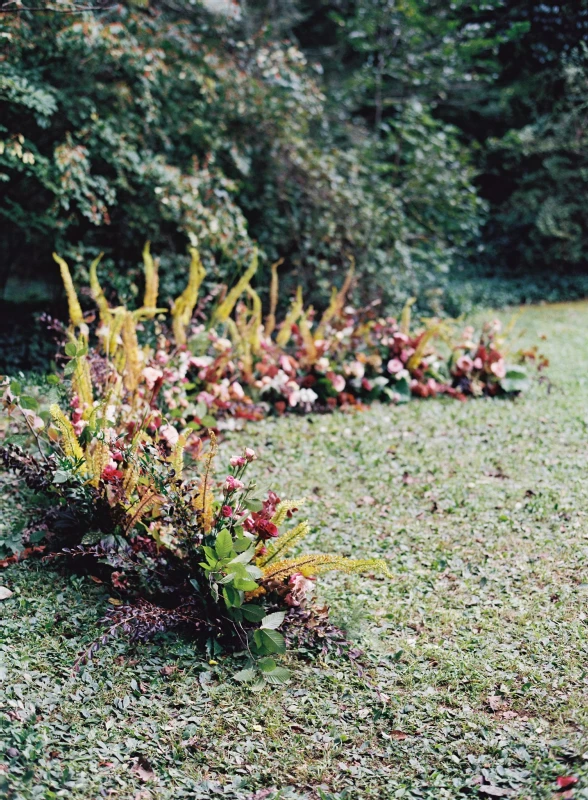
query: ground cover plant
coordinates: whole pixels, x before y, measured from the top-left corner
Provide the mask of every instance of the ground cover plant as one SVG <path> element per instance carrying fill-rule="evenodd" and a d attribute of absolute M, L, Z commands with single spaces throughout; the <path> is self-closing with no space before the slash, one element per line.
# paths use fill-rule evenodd
<path fill-rule="evenodd" d="M 551 360 L 552 388 L 536 383 L 513 403 L 494 398 L 463 404 L 448 400 L 397 407 L 376 404 L 364 414 L 268 418 L 226 437 L 218 462 L 251 445 L 259 456 L 249 467 L 260 489 L 279 486 L 288 497 L 306 497 L 310 548 L 346 556 L 386 558 L 395 579 L 372 581 L 355 574 L 320 581 L 317 598 L 330 606 L 332 619 L 363 654 L 355 660 L 293 646 L 283 663 L 296 675 L 286 685 L 253 694 L 232 678 L 248 657 L 201 657 L 187 639 L 171 633 L 148 644 L 111 640 L 78 675 L 71 674 L 73 661 L 100 635 L 105 609 L 122 595 L 105 584 L 30 560 L 7 564 L 0 581 L 13 595 L 2 601 L 0 629 L 1 777 L 7 797 L 118 795 L 122 797 L 272 797 L 282 788 L 282 797 L 411 797 L 436 798 L 476 797 L 551 798 L 570 791 L 580 799 L 587 789 L 585 575 L 586 383 L 585 304 L 536 308 L 525 313 L 526 345 L 546 335 L 542 347 Z M 4 475 L 1 537 L 5 546 L 23 525 L 27 499 L 18 483 Z"/>

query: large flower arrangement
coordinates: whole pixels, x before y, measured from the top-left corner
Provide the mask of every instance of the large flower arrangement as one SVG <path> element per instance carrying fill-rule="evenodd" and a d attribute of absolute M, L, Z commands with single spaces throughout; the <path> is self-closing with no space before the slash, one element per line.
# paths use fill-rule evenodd
<path fill-rule="evenodd" d="M 147 250 L 145 299 L 140 309 L 111 308 L 100 289 L 94 264 L 91 270 L 93 292 L 101 315 L 94 338 L 84 317 L 65 262 L 59 261 L 69 301 L 70 323 L 67 332 L 65 377 L 72 379 L 68 387 L 58 386 L 63 402 L 53 402 L 46 410 L 15 381 L 5 379 L 3 400 L 13 426 L 24 425 L 36 452 L 6 442 L 0 453 L 5 467 L 17 473 L 30 488 L 50 501 L 35 522 L 36 535 L 43 530 L 48 551 L 87 562 L 127 601 L 115 610 L 110 630 L 122 629 L 141 637 L 173 625 L 182 625 L 207 642 L 211 652 L 235 645 L 249 653 L 252 661 L 240 677 L 278 682 L 286 674 L 271 656 L 284 652 L 285 638 L 278 630 L 290 609 L 304 609 L 314 577 L 328 570 L 388 572 L 385 562 L 377 559 L 350 559 L 331 554 L 307 554 L 287 557 L 309 531 L 309 523 L 289 524 L 297 505 L 280 499 L 273 491 L 262 501 L 255 499 L 255 485 L 246 479 L 247 468 L 257 456 L 250 448 L 232 458 L 226 476 L 217 481 L 213 469 L 217 438 L 211 430 L 207 446 L 195 430 L 207 418 L 185 425 L 185 416 L 197 416 L 199 408 L 190 409 L 185 379 L 193 356 L 180 346 L 172 350 L 157 321 L 157 272 Z M 172 324 L 177 342 L 181 342 L 194 306 L 199 263 L 196 256 L 189 286 L 174 306 Z M 196 462 L 195 475 L 184 475 L 186 450 Z"/>
<path fill-rule="evenodd" d="M 411 318 L 411 300 L 406 305 L 399 319 L 377 316 L 377 304 L 358 310 L 346 302 L 354 275 L 351 268 L 340 291 L 333 290 L 331 303 L 320 317 L 304 304 L 300 289 L 280 324 L 276 320 L 278 297 L 278 263 L 272 266 L 269 313 L 263 319 L 261 299 L 250 284 L 257 269 L 257 255 L 244 275 L 229 292 L 224 286 L 211 295 L 220 298 L 214 307 L 199 307 L 198 320 L 192 320 L 205 274 L 197 250 L 193 249 L 188 286 L 166 317 L 167 309 L 157 307 L 158 272 L 147 245 L 144 252 L 146 293 L 143 307 L 133 313 L 121 306 L 111 308 L 100 285 L 95 261 L 90 270 L 91 293 L 100 311 L 96 333 L 99 346 L 90 351 L 89 363 L 100 369 L 100 357 L 121 364 L 125 347 L 133 351 L 124 379 L 131 388 L 140 380 L 152 406 L 151 427 L 160 427 L 172 444 L 183 426 L 195 429 L 231 427 L 237 418 L 255 420 L 268 413 L 321 411 L 378 400 L 393 402 L 445 395 L 463 400 L 470 396 L 520 393 L 530 385 L 524 361 L 534 360 L 541 370 L 548 363 L 533 351 L 509 352 L 507 331 L 501 335 L 499 321 L 486 324 L 477 339 L 469 326 L 460 331 L 450 321 L 427 320 L 415 331 Z M 77 324 L 84 325 L 84 319 L 66 263 L 58 259 Z M 138 330 L 148 320 L 156 320 L 149 332 Z M 75 343 L 68 342 L 68 355 L 73 358 Z M 139 349 L 137 335 L 144 339 Z"/>

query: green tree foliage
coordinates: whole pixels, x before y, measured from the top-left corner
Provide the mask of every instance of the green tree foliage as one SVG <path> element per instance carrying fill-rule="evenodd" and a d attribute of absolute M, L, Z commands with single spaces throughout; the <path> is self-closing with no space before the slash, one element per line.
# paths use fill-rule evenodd
<path fill-rule="evenodd" d="M 199 8 L 152 4 L 148 7 L 128 6 L 75 14 L 37 14 L 25 11 L 2 18 L 8 48 L 0 67 L 2 218 L 6 233 L 0 246 L 3 274 L 32 268 L 43 274 L 53 249 L 58 249 L 83 270 L 101 249 L 113 280 L 133 270 L 146 237 L 165 255 L 161 269 L 170 294 L 177 274 L 187 269 L 186 245 L 197 240 L 210 273 L 224 277 L 249 259 L 253 240 L 260 242 L 263 264 L 284 256 L 287 286 L 302 282 L 308 295 L 322 303 L 332 282 L 355 258 L 364 298 L 378 294 L 394 302 L 438 280 L 460 258 L 479 225 L 481 206 L 472 188 L 473 171 L 453 129 L 436 121 L 418 101 L 402 108 L 396 120 L 384 119 L 378 136 L 355 115 L 349 98 L 341 107 L 326 93 L 321 65 L 309 63 L 300 50 L 274 30 L 262 28 L 263 12 L 245 8 L 241 21 L 222 20 Z M 289 3 L 290 22 L 303 16 Z"/>

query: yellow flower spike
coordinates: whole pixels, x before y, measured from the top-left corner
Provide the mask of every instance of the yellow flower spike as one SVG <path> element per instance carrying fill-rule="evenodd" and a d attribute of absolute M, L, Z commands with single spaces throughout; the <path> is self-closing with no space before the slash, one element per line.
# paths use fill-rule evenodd
<path fill-rule="evenodd" d="M 430 340 L 436 337 L 440 333 L 441 326 L 437 325 L 434 325 L 427 330 L 422 336 L 413 354 L 407 362 L 407 366 L 409 370 L 417 368 L 422 360 L 422 359 L 425 354 L 427 346 Z"/>
<path fill-rule="evenodd" d="M 258 567 L 262 568 L 269 564 L 269 562 L 275 559 L 278 555 L 283 556 L 304 538 L 308 535 L 310 528 L 308 521 L 303 521 L 293 528 L 280 536 L 268 545 L 266 554 L 258 559 L 256 563 Z"/>
<path fill-rule="evenodd" d="M 306 501 L 303 499 L 298 501 L 284 501 L 280 502 L 274 515 L 270 521 L 278 527 L 280 527 L 286 519 L 289 512 L 294 511 Z"/>
<path fill-rule="evenodd" d="M 341 314 L 345 301 L 353 280 L 355 268 L 355 259 L 350 255 L 350 266 L 341 289 L 338 291 L 333 288 L 329 305 L 325 311 L 317 328 L 314 339 L 324 339 L 326 327 L 331 320 Z"/>
<path fill-rule="evenodd" d="M 71 324 L 77 327 L 84 325 L 82 310 L 75 289 L 69 268 L 65 260 L 53 252 L 53 258 L 59 266 L 62 279 L 66 293 L 68 304 L 68 308 Z"/>
<path fill-rule="evenodd" d="M 137 337 L 135 320 L 132 312 L 127 311 L 124 317 L 122 328 L 122 332 L 123 350 L 125 358 L 123 377 L 125 388 L 130 392 L 135 392 L 140 381 L 143 364 L 142 352 L 140 349 Z"/>
<path fill-rule="evenodd" d="M 300 332 L 304 345 L 306 353 L 305 361 L 307 365 L 311 366 L 317 361 L 317 352 L 315 344 L 315 340 L 311 331 L 308 319 L 309 314 L 312 310 L 311 306 L 306 313 L 301 318 L 299 324 Z"/>
<path fill-rule="evenodd" d="M 300 285 L 297 290 L 296 296 L 287 315 L 282 323 L 276 338 L 277 344 L 281 347 L 285 347 L 291 336 L 291 328 L 299 319 L 303 311 L 303 305 L 302 288 Z"/>
<path fill-rule="evenodd" d="M 411 319 L 411 309 L 416 301 L 417 297 L 410 297 L 406 302 L 403 309 L 401 314 L 400 325 L 400 330 L 402 334 L 408 335 L 410 331 Z"/>
<path fill-rule="evenodd" d="M 257 270 L 258 266 L 258 252 L 256 247 L 249 267 L 234 287 L 230 290 L 225 298 L 219 305 L 213 313 L 212 320 L 212 324 L 221 324 L 226 322 L 241 295 L 246 289 Z"/>
<path fill-rule="evenodd" d="M 252 308 L 251 319 L 248 326 L 249 330 L 248 339 L 251 347 L 251 351 L 255 354 L 260 353 L 260 334 L 262 323 L 262 306 L 260 297 L 254 289 L 249 284 L 246 288 L 247 293 L 252 301 Z"/>
<path fill-rule="evenodd" d="M 146 241 L 143 251 L 143 255 L 145 280 L 145 289 L 143 307 L 146 311 L 156 310 L 158 293 L 159 286 L 158 265 L 151 255 L 150 250 L 150 242 Z"/>
<path fill-rule="evenodd" d="M 201 262 L 199 252 L 195 247 L 190 248 L 191 260 L 189 278 L 188 284 L 182 294 L 175 300 L 172 311 L 172 324 L 176 345 L 186 345 L 186 330 L 191 320 L 192 316 L 198 297 L 198 292 L 206 274 L 206 272 Z"/>
<path fill-rule="evenodd" d="M 291 559 L 287 559 L 265 567 L 263 571 L 263 580 L 286 578 L 296 573 L 300 573 L 306 577 L 315 576 L 330 571 L 340 571 L 348 574 L 369 571 L 378 571 L 390 578 L 394 578 L 386 563 L 383 559 L 351 559 L 336 555 L 322 554 L 311 554 Z"/>
<path fill-rule="evenodd" d="M 203 458 L 205 466 L 201 476 L 198 493 L 194 499 L 193 505 L 196 511 L 200 513 L 202 527 L 205 532 L 209 532 L 212 528 L 213 516 L 213 506 L 214 496 L 210 486 L 210 475 L 213 461 L 218 450 L 217 439 L 213 431 L 209 430 L 210 442 L 210 447 L 209 451 Z"/>
<path fill-rule="evenodd" d="M 74 391 L 83 405 L 82 414 L 84 419 L 88 418 L 92 411 L 93 399 L 93 395 L 90 366 L 86 356 L 76 356 L 76 367 L 72 376 L 72 383 Z"/>
<path fill-rule="evenodd" d="M 270 297 L 270 309 L 265 324 L 264 333 L 266 337 L 270 337 L 276 326 L 276 313 L 278 298 L 279 282 L 277 270 L 285 260 L 281 257 L 278 261 L 274 262 L 271 266 Z"/>
<path fill-rule="evenodd" d="M 77 461 L 84 459 L 84 454 L 76 435 L 72 424 L 57 404 L 52 404 L 49 409 L 51 417 L 56 427 L 62 438 L 64 451 L 67 457 Z"/>
<path fill-rule="evenodd" d="M 186 435 L 180 435 L 176 444 L 173 449 L 172 453 L 169 460 L 171 466 L 175 473 L 174 478 L 176 480 L 181 480 L 183 472 L 184 460 L 184 450 L 186 443 Z"/>
<path fill-rule="evenodd" d="M 91 263 L 89 271 L 90 285 L 92 296 L 99 310 L 100 320 L 104 326 L 109 326 L 111 321 L 112 315 L 110 307 L 98 279 L 97 272 L 97 267 L 103 256 L 101 252 L 98 257 Z"/>
<path fill-rule="evenodd" d="M 86 451 L 86 463 L 91 466 L 91 478 L 90 483 L 96 488 L 98 487 L 103 470 L 107 465 L 110 459 L 110 452 L 106 443 L 102 441 L 96 440 L 87 446 Z"/>

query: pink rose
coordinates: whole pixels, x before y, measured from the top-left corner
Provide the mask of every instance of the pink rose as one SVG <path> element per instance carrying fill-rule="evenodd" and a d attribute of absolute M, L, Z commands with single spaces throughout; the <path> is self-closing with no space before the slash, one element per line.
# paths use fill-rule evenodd
<path fill-rule="evenodd" d="M 344 391 L 346 384 L 345 378 L 341 375 L 333 374 L 330 377 L 331 382 L 335 391 L 339 393 Z"/>
<path fill-rule="evenodd" d="M 492 363 L 490 368 L 492 373 L 498 378 L 501 379 L 505 377 L 506 373 L 506 368 L 504 360 L 502 358 Z"/>
<path fill-rule="evenodd" d="M 228 505 L 224 505 L 221 510 L 222 516 L 226 518 L 232 517 L 233 513 L 233 511 L 232 507 Z"/>
<path fill-rule="evenodd" d="M 150 367 L 146 367 L 142 372 L 142 376 L 144 377 L 148 387 L 151 391 L 159 380 L 163 379 L 163 373 L 161 370 Z"/>
<path fill-rule="evenodd" d="M 252 448 L 245 448 L 245 451 L 244 451 L 247 462 L 250 462 L 257 459 L 257 456 L 255 452 Z"/>
<path fill-rule="evenodd" d="M 244 488 L 244 483 L 230 475 L 226 477 L 224 486 L 226 490 L 230 492 L 239 490 Z"/>
<path fill-rule="evenodd" d="M 461 355 L 457 360 L 456 365 L 457 369 L 464 373 L 470 372 L 474 368 L 474 363 L 470 357 L 466 355 Z"/>
<path fill-rule="evenodd" d="M 401 360 L 397 358 L 394 358 L 389 361 L 387 365 L 387 369 L 391 374 L 395 374 L 402 370 L 404 366 Z"/>
<path fill-rule="evenodd" d="M 232 456 L 229 463 L 233 467 L 241 467 L 245 465 L 246 463 L 246 458 L 242 456 Z"/>

